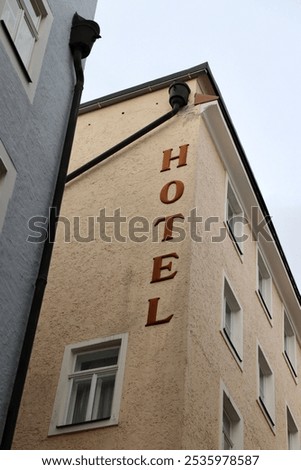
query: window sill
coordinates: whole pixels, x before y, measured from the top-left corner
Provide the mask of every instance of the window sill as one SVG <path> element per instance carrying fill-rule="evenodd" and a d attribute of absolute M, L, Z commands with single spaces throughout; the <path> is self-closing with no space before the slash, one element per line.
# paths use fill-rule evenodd
<path fill-rule="evenodd" d="M 273 319 L 269 309 L 266 304 L 261 294 L 257 289 L 256 292 L 255 290 L 258 299 L 264 311 L 269 322 L 272 327 L 273 325 L 272 321 Z"/>
<path fill-rule="evenodd" d="M 258 405 L 262 412 L 270 428 L 274 435 L 276 435 L 275 428 L 275 423 L 270 414 L 264 403 L 260 397 L 259 396 L 257 400 Z"/>
<path fill-rule="evenodd" d="M 235 346 L 231 340 L 228 334 L 226 333 L 225 328 L 224 328 L 220 330 L 220 332 L 229 349 L 235 360 L 241 371 L 243 371 L 243 361 L 237 350 Z"/>
<path fill-rule="evenodd" d="M 59 425 L 51 426 L 50 431 L 49 429 L 48 437 L 56 436 L 58 435 L 77 432 L 86 431 L 93 429 L 98 429 L 118 425 L 118 420 L 112 417 L 111 418 L 100 420 L 95 420 L 87 422 L 76 424 L 71 424 Z"/>
<path fill-rule="evenodd" d="M 284 350 L 283 355 L 285 360 L 292 376 L 296 384 L 298 384 L 298 378 L 296 370 L 293 366 L 288 356 Z"/>

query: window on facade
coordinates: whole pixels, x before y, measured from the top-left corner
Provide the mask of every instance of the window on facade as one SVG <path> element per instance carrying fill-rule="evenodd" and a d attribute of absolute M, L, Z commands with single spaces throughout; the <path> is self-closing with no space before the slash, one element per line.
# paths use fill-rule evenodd
<path fill-rule="evenodd" d="M 223 331 L 226 338 L 229 343 L 231 348 L 239 362 L 242 362 L 242 358 L 243 340 L 242 336 L 243 334 L 243 324 L 242 311 L 238 302 L 227 280 L 225 278 L 224 283 L 224 294 L 223 317 Z"/>
<path fill-rule="evenodd" d="M 243 436 L 242 421 L 238 412 L 232 401 L 228 395 L 223 390 L 223 403 L 222 426 L 222 448 L 225 450 L 240 449 L 244 446 L 242 444 Z"/>
<path fill-rule="evenodd" d="M 0 187 L 1 189 L 1 184 L 3 184 L 5 176 L 7 172 L 7 170 L 2 160 L 0 158 Z"/>
<path fill-rule="evenodd" d="M 0 201 L 3 196 L 4 191 L 5 179 L 7 173 L 7 169 L 5 165 L 4 164 L 3 160 L 0 157 Z"/>
<path fill-rule="evenodd" d="M 4 146 L 0 140 L 0 234 L 1 232 L 10 198 L 11 198 L 13 191 L 16 178 L 16 171 L 14 166 L 11 160 L 8 155 Z"/>
<path fill-rule="evenodd" d="M 273 373 L 261 349 L 262 348 L 258 348 L 258 363 L 259 385 L 259 402 L 270 424 L 274 426 L 275 405 L 274 388 L 274 378 Z"/>
<path fill-rule="evenodd" d="M 232 439 L 231 441 L 231 437 L 232 425 L 231 420 L 226 412 L 227 411 L 223 411 L 223 449 L 226 450 L 230 450 L 234 448 L 234 445 Z"/>
<path fill-rule="evenodd" d="M 258 282 L 258 293 L 261 300 L 264 306 L 266 312 L 270 318 L 272 318 L 271 311 L 272 289 L 272 280 L 269 271 L 265 262 L 260 252 L 258 250 L 258 264 L 257 268 Z"/>
<path fill-rule="evenodd" d="M 287 406 L 286 412 L 287 410 L 287 428 L 288 448 L 290 450 L 298 450 L 300 449 L 299 436 L 298 428 L 288 407 Z"/>
<path fill-rule="evenodd" d="M 243 211 L 239 202 L 230 183 L 228 183 L 227 194 L 226 220 L 227 225 L 230 235 L 238 250 L 241 255 L 243 253 L 244 217 Z"/>
<path fill-rule="evenodd" d="M 53 18 L 50 9 L 46 0 L 0 0 L 0 10 L 1 34 L 3 33 L 6 39 L 4 45 L 21 79 L 27 84 L 34 83 L 34 86 L 30 88 L 30 91 L 26 89 L 30 96 L 34 91 L 41 68 L 43 56 L 45 51 L 50 30 Z M 5 39 L 1 36 L 0 38 Z"/>
<path fill-rule="evenodd" d="M 125 359 L 126 335 L 119 337 L 114 337 L 98 342 L 70 346 L 66 348 L 54 410 L 54 415 L 50 429 L 50 434 L 64 432 L 71 426 L 73 432 L 74 426 L 81 430 L 91 426 L 96 427 L 117 424 L 121 395 L 121 390 Z M 69 363 L 69 371 L 65 371 L 65 364 Z M 57 409 L 61 403 L 63 404 L 61 409 Z"/>
<path fill-rule="evenodd" d="M 100 419 L 110 419 L 112 404 L 120 345 L 113 347 L 104 347 L 97 351 L 78 353 L 76 357 L 74 372 L 68 376 L 71 386 L 71 390 L 66 424 L 73 424 Z"/>
<path fill-rule="evenodd" d="M 296 367 L 296 339 L 294 331 L 291 323 L 286 312 L 284 314 L 284 354 L 295 377 L 297 376 Z"/>
<path fill-rule="evenodd" d="M 42 0 L 9 0 L 11 1 L 6 1 L 2 17 L 7 29 L 25 67 L 28 67 L 35 43 L 39 37 L 39 28 L 42 18 L 46 13 Z"/>

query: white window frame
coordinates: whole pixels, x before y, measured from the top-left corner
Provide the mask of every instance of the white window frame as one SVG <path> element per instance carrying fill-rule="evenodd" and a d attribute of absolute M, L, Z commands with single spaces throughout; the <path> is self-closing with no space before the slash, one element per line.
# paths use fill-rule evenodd
<path fill-rule="evenodd" d="M 243 354 L 243 311 L 231 286 L 226 276 L 224 276 L 223 295 L 222 324 L 222 333 L 232 353 L 239 364 L 242 368 Z"/>
<path fill-rule="evenodd" d="M 260 301 L 269 320 L 272 320 L 272 277 L 270 273 L 269 269 L 260 249 L 258 247 L 257 254 L 257 294 Z"/>
<path fill-rule="evenodd" d="M 244 220 L 245 222 L 244 212 L 232 184 L 227 177 L 227 186 L 226 207 L 226 211 L 225 216 L 226 224 L 230 237 L 236 248 L 240 256 L 244 255 L 243 254 L 244 228 Z"/>
<path fill-rule="evenodd" d="M 286 410 L 287 432 L 287 446 L 288 450 L 300 450 L 299 430 L 291 412 L 288 406 L 286 406 Z"/>
<path fill-rule="evenodd" d="M 283 353 L 290 370 L 296 380 L 297 376 L 297 370 L 296 347 L 296 337 L 295 333 L 294 328 L 288 315 L 286 310 L 284 308 L 284 321 L 283 327 L 284 331 L 283 335 L 284 341 L 284 346 Z"/>
<path fill-rule="evenodd" d="M 31 58 L 35 42 L 39 40 L 39 28 L 42 18 L 47 15 L 47 13 L 41 0 L 6 0 L 4 7 L 2 19 L 3 19 L 12 40 L 26 69 L 28 68 Z"/>
<path fill-rule="evenodd" d="M 60 377 L 56 394 L 52 416 L 49 429 L 49 435 L 55 435 L 110 426 L 118 424 L 125 364 L 128 335 L 128 333 L 118 335 L 114 335 L 109 337 L 87 341 L 66 346 L 63 359 Z M 99 370 L 92 370 L 82 371 L 77 374 L 75 370 L 76 359 L 80 354 L 109 348 L 119 346 L 118 360 L 117 365 L 108 367 L 106 371 L 101 370 L 101 374 L 109 374 L 116 373 L 114 389 L 110 417 L 106 419 L 95 420 L 90 412 L 92 408 L 92 401 L 93 397 L 90 393 L 88 408 L 90 413 L 87 417 L 88 421 L 74 424 L 70 422 L 70 403 L 72 392 L 72 382 L 76 376 L 87 377 L 93 375 L 92 382 L 92 386 L 96 385 L 96 381 L 99 374 Z"/>
<path fill-rule="evenodd" d="M 12 195 L 16 179 L 17 172 L 3 144 L 0 139 L 0 235 L 2 230 L 6 214 L 9 201 Z"/>
<path fill-rule="evenodd" d="M 224 450 L 239 450 L 243 449 L 243 420 L 241 415 L 237 407 L 227 391 L 222 384 L 222 395 L 221 418 L 221 444 L 220 448 Z"/>
<path fill-rule="evenodd" d="M 272 429 L 274 429 L 275 425 L 275 394 L 274 375 L 272 370 L 263 352 L 262 348 L 258 344 L 258 362 L 257 360 L 258 368 L 258 403 L 263 413 Z"/>
<path fill-rule="evenodd" d="M 41 69 L 44 55 L 53 20 L 53 16 L 46 0 L 0 0 L 0 40 L 3 44 L 8 55 L 31 101 L 32 101 Z M 28 48 L 23 48 L 26 43 L 25 37 L 21 38 L 22 32 L 26 34 L 30 34 L 32 41 L 28 40 Z M 37 12 L 37 17 L 34 16 L 33 11 Z M 23 53 L 26 49 L 26 55 Z"/>

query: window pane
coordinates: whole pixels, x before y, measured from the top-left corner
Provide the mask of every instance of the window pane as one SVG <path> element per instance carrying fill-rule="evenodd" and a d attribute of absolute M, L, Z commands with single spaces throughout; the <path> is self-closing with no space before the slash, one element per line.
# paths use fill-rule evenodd
<path fill-rule="evenodd" d="M 35 9 L 34 8 L 31 0 L 23 0 L 26 7 L 29 15 L 35 27 L 38 28 L 39 22 L 40 22 L 41 14 Z"/>
<path fill-rule="evenodd" d="M 92 419 L 101 419 L 110 418 L 113 398 L 114 389 L 115 381 L 115 375 L 110 375 L 112 376 L 100 377 L 98 378 L 97 383 L 94 402 L 93 409 Z"/>
<path fill-rule="evenodd" d="M 263 372 L 261 368 L 260 367 L 259 373 L 260 371 L 260 397 L 264 402 L 265 396 L 265 377 Z"/>
<path fill-rule="evenodd" d="M 16 0 L 12 0 L 14 1 L 6 1 L 3 11 L 2 15 L 2 19 L 3 19 L 8 30 L 12 38 L 14 39 L 16 32 L 17 27 L 21 14 L 21 10 L 19 6 L 18 5 Z"/>
<path fill-rule="evenodd" d="M 288 356 L 289 356 L 289 338 L 285 332 L 284 334 L 284 349 Z"/>
<path fill-rule="evenodd" d="M 289 450 L 293 450 L 294 448 L 294 437 L 291 432 L 288 432 L 288 448 Z"/>
<path fill-rule="evenodd" d="M 237 232 L 235 224 L 237 215 L 233 209 L 229 201 L 228 200 L 227 215 L 227 221 L 230 228 L 233 236 L 235 236 L 237 235 L 236 231 Z"/>
<path fill-rule="evenodd" d="M 15 42 L 16 47 L 20 55 L 25 66 L 28 66 L 35 41 L 35 39 L 30 30 L 26 21 L 25 17 L 23 17 L 20 22 Z"/>
<path fill-rule="evenodd" d="M 230 436 L 231 424 L 231 422 L 229 418 L 225 412 L 223 414 L 223 429 L 226 434 Z"/>
<path fill-rule="evenodd" d="M 92 369 L 116 365 L 118 360 L 119 347 L 113 348 L 94 352 L 90 352 L 78 355 L 75 368 L 75 371 L 79 371 Z"/>
<path fill-rule="evenodd" d="M 223 432 L 224 440 L 223 449 L 225 450 L 229 450 L 233 448 L 233 444 L 230 437 L 231 435 L 231 422 L 229 418 L 226 413 L 225 411 L 223 414 Z"/>
<path fill-rule="evenodd" d="M 228 202 L 228 215 L 227 217 L 229 222 L 234 216 L 234 212 L 229 201 Z"/>
<path fill-rule="evenodd" d="M 223 449 L 226 450 L 231 450 L 233 447 L 231 441 L 225 433 L 224 434 L 224 440 Z"/>
<path fill-rule="evenodd" d="M 258 272 L 258 284 L 259 290 L 263 295 L 263 279 L 260 269 Z"/>
<path fill-rule="evenodd" d="M 73 424 L 82 422 L 86 421 L 87 408 L 89 397 L 90 392 L 91 380 L 89 379 L 74 379 L 73 384 L 69 408 L 69 414 L 68 412 L 69 417 L 68 422 Z"/>
<path fill-rule="evenodd" d="M 227 301 L 226 300 L 225 311 L 225 329 L 229 337 L 231 337 L 231 316 L 232 314 L 231 309 Z"/>
<path fill-rule="evenodd" d="M 284 349 L 287 356 L 292 366 L 295 367 L 295 339 L 294 332 L 290 323 L 285 313 L 284 322 Z"/>

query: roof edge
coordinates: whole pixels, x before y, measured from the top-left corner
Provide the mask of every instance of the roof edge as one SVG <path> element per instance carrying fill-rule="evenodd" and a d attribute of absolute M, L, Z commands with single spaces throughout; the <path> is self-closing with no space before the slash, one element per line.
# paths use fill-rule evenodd
<path fill-rule="evenodd" d="M 271 234 L 283 263 L 286 271 L 291 283 L 292 287 L 300 306 L 301 306 L 301 294 L 298 287 L 283 249 L 275 227 L 272 221 L 272 218 L 270 214 L 252 169 L 239 138 L 231 118 L 216 82 L 208 64 L 207 65 L 206 70 L 212 84 L 215 94 L 219 96 L 219 102 L 220 108 L 231 135 L 249 179 L 251 185 L 253 189 L 263 214 L 267 221 L 269 220 L 268 226 Z"/>
<path fill-rule="evenodd" d="M 79 114 L 82 114 L 121 102 L 148 93 L 165 88 L 175 81 L 187 81 L 198 77 L 202 73 L 211 73 L 207 62 L 199 65 L 173 74 L 167 75 L 157 79 L 132 87 L 86 102 L 80 105 Z"/>

